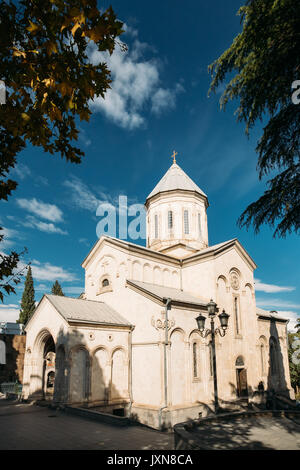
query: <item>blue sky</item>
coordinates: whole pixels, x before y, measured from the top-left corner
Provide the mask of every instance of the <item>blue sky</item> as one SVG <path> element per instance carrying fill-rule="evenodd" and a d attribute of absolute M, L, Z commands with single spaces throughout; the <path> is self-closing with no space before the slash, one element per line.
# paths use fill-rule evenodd
<path fill-rule="evenodd" d="M 261 133 L 260 125 L 253 130 L 249 140 L 245 135 L 243 125 L 236 123 L 234 112 L 237 103 L 230 104 L 225 112 L 219 110 L 218 102 L 222 89 L 215 96 L 207 97 L 210 80 L 206 67 L 227 48 L 241 28 L 237 12 L 242 0 L 189 1 L 184 3 L 178 0 L 144 2 L 128 0 L 112 2 L 112 6 L 120 19 L 126 23 L 126 32 L 121 39 L 130 47 L 126 54 L 118 50 L 108 60 L 113 80 L 112 89 L 104 100 L 98 99 L 92 104 L 93 115 L 89 123 L 79 122 L 80 132 L 79 144 L 86 154 L 81 165 L 70 164 L 37 148 L 29 147 L 18 156 L 18 164 L 13 173 L 20 185 L 8 202 L 0 202 L 0 221 L 6 233 L 5 251 L 27 247 L 29 251 L 26 260 L 32 262 L 37 302 L 44 292 L 50 292 L 53 282 L 58 279 L 67 295 L 76 296 L 84 290 L 84 274 L 81 263 L 96 240 L 97 208 L 99 202 L 117 203 L 119 195 L 127 195 L 129 201 L 142 203 L 172 162 L 170 155 L 174 148 L 178 153 L 177 162 L 208 196 L 210 204 L 208 211 L 209 237 L 210 245 L 237 237 L 258 265 L 255 272 L 257 305 L 267 310 L 274 309 L 291 319 L 290 325 L 300 313 L 299 282 L 300 275 L 299 256 L 299 238 L 292 234 L 285 239 L 273 239 L 271 229 L 264 227 L 258 235 L 237 227 L 236 220 L 243 210 L 263 192 L 265 182 L 257 182 L 255 144 Z M 0 320 L 12 321 L 17 318 L 23 283 L 14 295 L 6 296 L 4 305 L 0 305 Z M 91 62 L 104 59 L 90 49 Z M 107 7 L 111 3 L 104 1 L 100 6 Z"/>

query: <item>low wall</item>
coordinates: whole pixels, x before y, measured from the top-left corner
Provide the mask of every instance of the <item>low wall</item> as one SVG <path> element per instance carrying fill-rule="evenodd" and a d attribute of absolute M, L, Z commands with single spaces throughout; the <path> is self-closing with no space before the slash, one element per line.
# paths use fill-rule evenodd
<path fill-rule="evenodd" d="M 131 424 L 130 420 L 126 417 L 122 417 L 93 410 L 86 408 L 75 407 L 69 406 L 64 407 L 64 411 L 71 414 L 98 421 L 103 423 L 115 425 L 120 426 L 127 426 Z"/>

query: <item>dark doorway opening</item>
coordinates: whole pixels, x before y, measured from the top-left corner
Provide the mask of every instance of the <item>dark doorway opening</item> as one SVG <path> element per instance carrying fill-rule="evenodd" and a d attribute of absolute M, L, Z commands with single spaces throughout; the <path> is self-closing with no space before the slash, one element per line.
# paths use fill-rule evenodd
<path fill-rule="evenodd" d="M 247 373 L 246 369 L 242 368 L 238 368 L 236 371 L 237 375 L 237 394 L 239 398 L 244 398 L 248 397 L 247 375 Z"/>

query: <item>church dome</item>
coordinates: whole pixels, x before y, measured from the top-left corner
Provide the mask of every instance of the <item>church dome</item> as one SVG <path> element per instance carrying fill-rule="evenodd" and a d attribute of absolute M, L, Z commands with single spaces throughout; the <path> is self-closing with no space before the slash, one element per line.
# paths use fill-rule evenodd
<path fill-rule="evenodd" d="M 156 251 L 167 252 L 172 255 L 181 257 L 186 254 L 190 254 L 191 250 L 198 251 L 208 246 L 208 235 L 206 210 L 208 206 L 208 200 L 206 195 L 199 187 L 182 169 L 175 161 L 175 150 L 173 154 L 174 162 L 152 191 L 147 197 L 145 205 L 147 209 L 146 227 L 147 231 L 147 247 Z"/>
<path fill-rule="evenodd" d="M 160 193 L 179 190 L 190 191 L 196 192 L 206 198 L 207 198 L 206 194 L 202 191 L 182 169 L 177 163 L 173 163 L 169 169 L 161 179 L 152 191 L 147 197 L 146 202 L 147 203 L 149 199 Z"/>

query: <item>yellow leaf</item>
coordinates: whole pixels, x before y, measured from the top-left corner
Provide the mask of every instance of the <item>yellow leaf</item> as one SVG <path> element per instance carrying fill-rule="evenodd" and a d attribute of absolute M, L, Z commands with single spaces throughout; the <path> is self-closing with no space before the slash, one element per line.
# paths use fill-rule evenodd
<path fill-rule="evenodd" d="M 71 30 L 71 32 L 73 36 L 74 37 L 77 30 L 80 26 L 80 23 L 76 23 Z"/>
<path fill-rule="evenodd" d="M 21 56 L 26 57 L 26 53 L 23 51 L 18 50 L 16 47 L 11 48 L 14 49 L 13 56 Z"/>
<path fill-rule="evenodd" d="M 72 99 L 70 99 L 67 104 L 68 109 L 73 109 L 74 107 L 74 101 L 73 103 Z"/>
<path fill-rule="evenodd" d="M 43 105 L 48 95 L 48 93 L 44 93 L 42 101 L 42 103 Z"/>
<path fill-rule="evenodd" d="M 21 116 L 23 120 L 27 122 L 29 119 L 30 121 L 30 118 L 28 114 L 24 113 L 22 113 Z"/>
<path fill-rule="evenodd" d="M 44 83 L 46 87 L 53 87 L 55 83 L 54 79 L 52 78 L 47 78 L 49 79 L 44 79 L 43 82 Z"/>
<path fill-rule="evenodd" d="M 29 19 L 30 26 L 26 28 L 29 32 L 34 33 L 40 28 L 39 25 L 38 25 L 34 23 L 30 20 Z"/>

